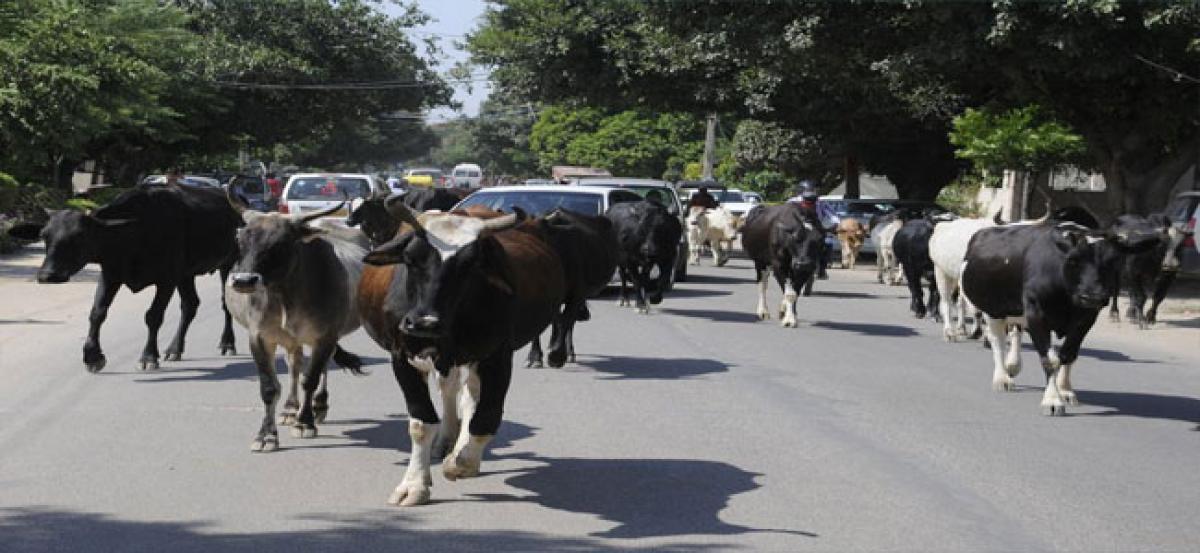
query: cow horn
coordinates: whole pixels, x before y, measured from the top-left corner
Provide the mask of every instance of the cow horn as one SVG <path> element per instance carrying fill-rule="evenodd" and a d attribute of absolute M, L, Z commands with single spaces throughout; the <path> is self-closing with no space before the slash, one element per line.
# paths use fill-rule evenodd
<path fill-rule="evenodd" d="M 242 202 L 233 192 L 232 186 L 233 182 L 232 181 L 225 187 L 225 196 L 231 207 L 240 215 L 244 215 L 247 210 L 246 206 Z"/>
<path fill-rule="evenodd" d="M 520 214 L 514 213 L 483 221 L 483 232 L 488 233 L 492 233 L 497 232 L 511 228 L 517 225 L 520 221 Z"/>
<path fill-rule="evenodd" d="M 1005 224 L 1002 218 L 1003 208 L 999 209 L 993 217 L 994 224 L 998 226 Z"/>
<path fill-rule="evenodd" d="M 343 201 L 331 207 L 315 212 L 303 215 L 296 219 L 301 223 L 307 223 L 319 218 L 330 215 L 340 210 L 345 206 L 346 202 Z"/>
<path fill-rule="evenodd" d="M 400 221 L 409 224 L 416 232 L 423 232 L 425 231 L 410 207 L 403 203 L 403 196 L 396 196 L 385 201 L 385 205 L 391 215 Z"/>

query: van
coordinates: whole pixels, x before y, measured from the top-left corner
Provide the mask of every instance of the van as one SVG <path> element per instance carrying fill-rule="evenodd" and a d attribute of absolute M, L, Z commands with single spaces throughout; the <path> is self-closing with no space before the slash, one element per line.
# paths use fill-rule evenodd
<path fill-rule="evenodd" d="M 452 171 L 451 182 L 451 186 L 459 188 L 476 188 L 480 187 L 483 179 L 481 166 L 475 164 L 463 163 L 455 166 Z"/>

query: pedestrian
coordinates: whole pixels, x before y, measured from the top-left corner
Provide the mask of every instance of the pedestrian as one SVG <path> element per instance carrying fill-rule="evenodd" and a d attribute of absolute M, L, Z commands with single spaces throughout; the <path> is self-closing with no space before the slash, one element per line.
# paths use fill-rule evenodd
<path fill-rule="evenodd" d="M 718 200 L 710 194 L 706 186 L 701 186 L 689 199 L 688 205 L 689 210 L 693 207 L 699 207 L 707 209 L 715 209 L 719 204 Z"/>

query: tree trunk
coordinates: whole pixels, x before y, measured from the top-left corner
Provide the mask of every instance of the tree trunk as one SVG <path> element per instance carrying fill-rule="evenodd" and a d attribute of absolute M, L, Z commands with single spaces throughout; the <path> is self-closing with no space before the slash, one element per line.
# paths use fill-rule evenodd
<path fill-rule="evenodd" d="M 845 156 L 845 172 L 844 176 L 846 185 L 845 188 L 844 198 L 851 199 L 855 199 L 860 198 L 860 179 L 859 181 L 860 172 L 857 156 L 851 152 Z"/>
<path fill-rule="evenodd" d="M 1102 173 L 1105 177 L 1107 202 L 1110 213 L 1106 214 L 1111 218 L 1124 213 L 1145 214 L 1162 210 L 1171 199 L 1171 191 L 1180 178 L 1195 164 L 1200 163 L 1200 154 L 1197 147 L 1200 142 L 1200 136 L 1179 148 L 1174 156 L 1167 158 L 1151 169 L 1139 172 L 1130 167 L 1124 160 L 1133 156 L 1132 152 L 1117 151 L 1102 166 Z"/>

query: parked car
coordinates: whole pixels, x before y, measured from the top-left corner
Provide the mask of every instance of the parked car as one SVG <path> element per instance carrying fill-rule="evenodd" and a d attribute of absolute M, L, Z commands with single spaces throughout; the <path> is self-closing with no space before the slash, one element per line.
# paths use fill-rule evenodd
<path fill-rule="evenodd" d="M 586 177 L 574 181 L 575 186 L 595 186 L 620 188 L 634 192 L 643 197 L 648 197 L 654 194 L 660 195 L 670 213 L 678 217 L 684 229 L 688 228 L 684 209 L 676 190 L 669 182 L 653 179 L 622 177 Z M 680 247 L 675 270 L 675 282 L 685 282 L 687 278 L 687 268 L 688 246 L 687 231 L 681 238 Z"/>
<path fill-rule="evenodd" d="M 279 213 L 301 214 L 326 209 L 340 203 L 357 198 L 367 198 L 376 190 L 386 193 L 386 187 L 368 174 L 301 173 L 290 176 L 284 187 L 283 196 L 279 204 Z M 345 218 L 348 214 L 348 206 L 331 215 Z"/>
<path fill-rule="evenodd" d="M 761 198 L 755 194 L 753 198 L 749 195 L 738 189 L 728 189 L 712 193 L 720 205 L 737 217 L 743 217 L 748 211 L 761 202 Z"/>
<path fill-rule="evenodd" d="M 214 178 L 196 175 L 185 175 L 179 178 L 179 183 L 186 186 L 209 187 L 221 187 L 220 181 Z M 167 183 L 166 175 L 151 175 L 144 178 L 140 183 L 146 185 L 163 185 Z"/>
<path fill-rule="evenodd" d="M 410 186 L 444 186 L 446 182 L 446 178 L 441 169 L 433 168 L 413 168 L 405 171 L 403 177 L 404 181 Z"/>
<path fill-rule="evenodd" d="M 1197 221 L 1200 216 L 1200 191 L 1189 191 L 1178 194 L 1168 205 L 1164 211 L 1175 225 L 1186 230 L 1196 231 Z M 1186 239 L 1181 261 L 1181 270 L 1190 273 L 1200 273 L 1200 244 L 1194 236 Z"/>
<path fill-rule="evenodd" d="M 483 179 L 482 168 L 476 164 L 463 163 L 457 165 L 452 169 L 451 178 L 452 179 L 451 186 L 462 188 L 471 189 L 480 187 Z"/>

